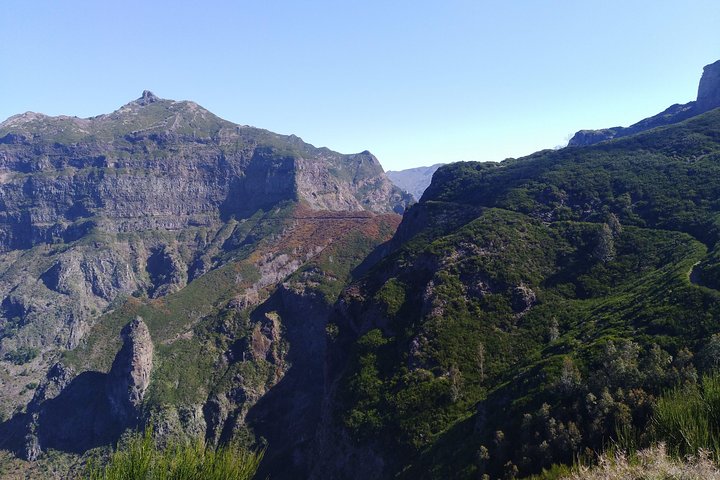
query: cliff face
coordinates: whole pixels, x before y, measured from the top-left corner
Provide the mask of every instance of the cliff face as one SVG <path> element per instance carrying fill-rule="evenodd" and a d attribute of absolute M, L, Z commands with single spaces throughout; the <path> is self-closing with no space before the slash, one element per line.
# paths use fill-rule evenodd
<path fill-rule="evenodd" d="M 720 60 L 715 63 L 705 66 L 701 80 L 698 89 L 697 102 L 697 108 L 701 111 L 707 111 L 716 108 L 720 105 Z"/>
<path fill-rule="evenodd" d="M 389 183 L 377 159 L 368 152 L 346 155 L 307 144 L 299 138 L 226 122 L 194 103 L 163 100 L 148 92 L 113 113 L 86 119 L 26 113 L 0 123 L 0 419 L 8 419 L 0 430 L 13 432 L 14 449 L 29 459 L 39 456 L 46 447 L 77 453 L 113 441 L 126 425 L 153 423 L 158 434 L 185 434 L 220 441 L 241 433 L 253 435 L 244 418 L 251 408 L 301 360 L 295 352 L 324 341 L 325 314 L 335 292 L 365 255 L 391 235 L 411 197 Z M 314 316 L 303 335 L 301 325 L 286 326 L 283 319 L 302 319 L 302 298 L 287 308 L 258 312 L 274 301 L 276 288 L 295 274 L 298 293 L 313 288 Z M 259 430 L 272 412 L 262 409 L 252 417 Z M 314 355 L 309 379 L 321 374 L 322 365 Z M 293 450 L 271 454 L 286 459 Z M 222 376 L 227 371 L 236 371 L 234 380 Z"/>
<path fill-rule="evenodd" d="M 116 356 L 108 376 L 106 389 L 109 402 L 111 415 L 127 424 L 131 424 L 137 421 L 139 410 L 149 385 L 153 362 L 153 345 L 148 328 L 141 317 L 137 317 L 122 329 L 121 334 L 123 341 L 123 346 Z"/>
<path fill-rule="evenodd" d="M 112 368 L 108 374 L 97 372 L 84 372 L 77 374 L 74 369 L 59 362 L 51 367 L 37 389 L 25 412 L 0 425 L 0 432 L 4 438 L 1 447 L 12 450 L 27 460 L 35 460 L 48 448 L 79 453 L 91 448 L 111 442 L 126 428 L 137 427 L 140 420 L 142 402 L 150 382 L 153 360 L 153 344 L 147 327 L 141 318 L 137 317 L 121 330 L 122 347 L 115 357 Z"/>
<path fill-rule="evenodd" d="M 95 228 L 108 232 L 131 232 L 154 229 L 177 230 L 193 226 L 211 227 L 233 215 L 242 217 L 284 201 L 302 201 L 317 209 L 387 212 L 402 211 L 408 199 L 387 180 L 376 158 L 367 152 L 355 155 L 342 155 L 326 149 L 317 149 L 293 136 L 286 137 L 254 128 L 235 125 L 219 118 L 194 103 L 161 100 L 146 91 L 142 97 L 111 114 L 87 119 L 52 117 L 31 113 L 12 117 L 0 125 L 0 250 L 27 249 L 37 244 L 76 240 Z"/>
<path fill-rule="evenodd" d="M 675 104 L 658 114 L 640 121 L 628 127 L 615 127 L 597 130 L 580 130 L 569 141 L 568 146 L 583 146 L 590 145 L 600 142 L 634 134 L 657 127 L 677 123 L 716 108 L 720 107 L 720 60 L 704 67 L 703 74 L 700 81 L 696 100 L 685 104 Z"/>

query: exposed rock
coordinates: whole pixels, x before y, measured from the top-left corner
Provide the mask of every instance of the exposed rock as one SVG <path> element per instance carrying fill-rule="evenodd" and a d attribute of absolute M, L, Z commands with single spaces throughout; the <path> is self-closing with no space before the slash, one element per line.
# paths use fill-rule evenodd
<path fill-rule="evenodd" d="M 512 289 L 512 308 L 517 313 L 524 313 L 537 303 L 537 299 L 536 294 L 529 286 L 524 283 L 521 283 Z"/>
<path fill-rule="evenodd" d="M 678 104 L 673 105 L 661 113 L 642 120 L 628 127 L 615 127 L 597 130 L 580 130 L 569 141 L 568 146 L 585 146 L 637 133 L 657 127 L 677 123 L 710 110 L 720 107 L 720 60 L 705 67 L 699 84 L 697 100 L 682 105 Z"/>
<path fill-rule="evenodd" d="M 150 278 L 152 285 L 147 294 L 152 298 L 157 298 L 176 291 L 186 285 L 188 278 L 187 267 L 181 257 L 174 249 L 167 245 L 163 245 L 154 249 L 147 260 L 146 266 L 146 270 Z"/>
<path fill-rule="evenodd" d="M 596 245 L 593 251 L 593 256 L 595 259 L 605 263 L 612 261 L 615 257 L 616 253 L 614 241 L 614 232 L 608 224 L 603 224 L 597 234 L 596 241 Z"/>
<path fill-rule="evenodd" d="M 45 379 L 36 390 L 32 401 L 28 406 L 28 411 L 32 412 L 36 411 L 43 402 L 50 400 L 58 396 L 69 384 L 75 376 L 74 370 L 58 362 L 48 371 Z"/>
<path fill-rule="evenodd" d="M 344 155 L 325 149 L 317 149 L 295 137 L 286 137 L 250 127 L 239 126 L 223 120 L 194 103 L 163 100 L 146 91 L 141 98 L 110 114 L 87 119 L 41 116 L 13 117 L 0 125 L 0 139 L 10 136 L 35 139 L 29 144 L 0 142 L 0 191 L 5 211 L 0 217 L 0 250 L 27 248 L 42 243 L 77 240 L 95 228 L 112 232 L 134 232 L 152 229 L 178 230 L 190 226 L 209 226 L 233 215 L 246 218 L 260 208 L 268 208 L 282 201 L 301 200 L 316 209 L 391 212 L 403 209 L 411 199 L 388 180 L 376 158 L 368 152 L 352 155 Z"/>
<path fill-rule="evenodd" d="M 150 91 L 145 89 L 142 93 L 141 97 L 136 101 L 138 105 L 145 106 L 160 100 L 159 98 Z"/>
<path fill-rule="evenodd" d="M 6 437 L 6 448 L 10 447 L 26 460 L 35 460 L 41 452 L 50 449 L 79 453 L 115 441 L 126 428 L 137 426 L 140 406 L 150 381 L 153 348 L 148 329 L 144 322 L 138 317 L 122 329 L 123 345 L 117 354 L 109 373 L 86 372 L 76 375 L 73 370 L 60 363 L 55 364 L 47 373 L 46 378 L 38 388 L 25 413 L 18 414 L 0 427 L 0 433 Z"/>
<path fill-rule="evenodd" d="M 316 209 L 386 213 L 403 211 L 412 198 L 390 183 L 376 158 L 368 152 L 346 155 L 310 145 L 297 138 L 224 121 L 193 102 L 162 99 L 148 91 L 110 114 L 89 118 L 55 117 L 29 112 L 0 122 L 0 328 L 0 352 L 29 350 L 38 354 L 26 377 L 15 376 L 7 381 L 12 386 L 0 392 L 1 411 L 8 411 L 30 399 L 24 385 L 42 379 L 54 350 L 76 348 L 103 313 L 115 308 L 129 296 L 158 298 L 178 291 L 191 281 L 228 261 L 228 251 L 255 246 L 261 239 L 247 227 L 258 210 L 269 213 L 295 203 L 310 211 Z M 276 252 L 259 265 L 261 277 L 257 289 L 281 281 L 307 259 Z M 262 300 L 250 290 L 240 306 L 244 309 Z"/>
<path fill-rule="evenodd" d="M 153 346 L 148 329 L 142 318 L 138 317 L 123 328 L 121 334 L 123 341 L 123 346 L 116 356 L 111 369 L 108 375 L 106 388 L 112 414 L 121 419 L 126 419 L 130 421 L 137 418 L 139 408 L 149 385 L 153 362 Z"/>
<path fill-rule="evenodd" d="M 106 301 L 111 301 L 119 292 L 129 292 L 136 287 L 138 282 L 133 271 L 120 255 L 110 250 L 95 250 L 92 256 L 85 256 L 82 251 L 75 250 L 58 255 L 58 259 L 53 266 L 43 273 L 40 278 L 47 288 L 62 294 L 86 298 L 94 295 Z"/>
<path fill-rule="evenodd" d="M 697 107 L 699 111 L 707 111 L 716 108 L 720 105 L 720 60 L 712 64 L 705 66 L 699 85 L 697 99 Z"/>
<path fill-rule="evenodd" d="M 417 167 L 403 170 L 386 172 L 388 178 L 398 187 L 412 195 L 416 201 L 419 201 L 424 191 L 430 184 L 434 173 L 438 168 L 445 164 L 440 163 L 427 167 Z"/>

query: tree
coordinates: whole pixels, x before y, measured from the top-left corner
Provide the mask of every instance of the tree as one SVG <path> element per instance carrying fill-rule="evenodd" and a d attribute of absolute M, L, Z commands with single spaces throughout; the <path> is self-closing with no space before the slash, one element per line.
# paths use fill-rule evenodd
<path fill-rule="evenodd" d="M 450 381 L 451 397 L 453 403 L 457 402 L 460 398 L 462 393 L 462 385 L 463 381 L 461 373 L 457 366 L 453 365 L 448 372 Z"/>
<path fill-rule="evenodd" d="M 480 380 L 481 384 L 485 379 L 485 350 L 484 343 L 480 342 L 477 348 L 476 359 Z"/>

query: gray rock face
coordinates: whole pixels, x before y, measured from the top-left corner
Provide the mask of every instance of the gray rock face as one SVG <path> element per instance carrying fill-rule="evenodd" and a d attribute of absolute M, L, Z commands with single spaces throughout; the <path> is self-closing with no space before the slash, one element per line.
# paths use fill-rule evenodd
<path fill-rule="evenodd" d="M 536 293 L 527 285 L 523 283 L 513 288 L 511 297 L 512 299 L 512 308 L 517 313 L 523 313 L 530 309 L 536 303 L 537 299 Z"/>
<path fill-rule="evenodd" d="M 398 187 L 412 195 L 416 201 L 419 201 L 426 188 L 430 185 L 434 173 L 440 166 L 445 165 L 440 163 L 427 167 L 419 167 L 396 171 L 387 171 L 388 178 Z"/>
<path fill-rule="evenodd" d="M 153 345 L 148 328 L 141 317 L 137 317 L 123 328 L 121 334 L 123 341 L 123 346 L 116 356 L 107 378 L 107 394 L 113 416 L 118 419 L 124 419 L 124 423 L 132 423 L 137 417 L 139 413 L 138 409 L 141 404 L 149 384 L 153 363 Z"/>
<path fill-rule="evenodd" d="M 697 100 L 682 105 L 678 104 L 673 105 L 661 113 L 642 120 L 628 127 L 615 127 L 597 130 L 580 130 L 569 141 L 568 146 L 585 146 L 634 134 L 657 127 L 677 123 L 710 110 L 720 107 L 720 60 L 705 67 L 699 84 Z"/>
<path fill-rule="evenodd" d="M 138 426 L 141 404 L 150 382 L 153 363 L 153 344 L 147 327 L 141 318 L 137 317 L 123 328 L 121 334 L 123 343 L 108 374 L 88 371 L 76 375 L 74 370 L 58 362 L 50 368 L 24 413 L 14 416 L 10 421 L 0 425 L 0 435 L 6 439 L 4 447 L 13 449 L 26 460 L 35 460 L 45 449 L 57 449 L 79 453 L 99 445 L 107 444 L 117 439 L 125 428 Z"/>
<path fill-rule="evenodd" d="M 29 248 L 37 244 L 76 240 L 95 229 L 110 232 L 132 232 L 151 229 L 177 230 L 192 226 L 211 226 L 230 216 L 247 217 L 260 208 L 268 208 L 282 201 L 303 201 L 315 209 L 387 212 L 401 211 L 410 199 L 389 182 L 376 158 L 368 152 L 354 155 L 342 155 L 324 148 L 318 149 L 293 136 L 283 136 L 255 128 L 236 125 L 221 119 L 194 103 L 163 100 L 146 91 L 141 98 L 110 114 L 88 119 L 52 117 L 31 113 L 11 117 L 0 126 L 0 251 Z"/>
<path fill-rule="evenodd" d="M 702 111 L 706 111 L 720 106 L 720 60 L 704 67 L 703 75 L 700 81 L 697 98 L 697 108 Z"/>

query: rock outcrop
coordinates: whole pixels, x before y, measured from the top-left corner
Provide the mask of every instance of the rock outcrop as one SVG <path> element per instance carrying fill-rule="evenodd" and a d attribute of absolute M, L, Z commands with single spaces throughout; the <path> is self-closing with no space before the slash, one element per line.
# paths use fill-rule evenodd
<path fill-rule="evenodd" d="M 141 317 L 137 317 L 123 328 L 121 334 L 123 341 L 123 346 L 116 356 L 107 378 L 107 396 L 109 401 L 111 414 L 123 423 L 131 424 L 138 420 L 140 406 L 150 383 L 150 379 L 153 363 L 153 345 L 148 328 Z"/>
<path fill-rule="evenodd" d="M 698 111 L 707 111 L 716 108 L 720 105 L 720 60 L 712 64 L 705 66 L 702 77 L 700 81 L 696 103 Z"/>
<path fill-rule="evenodd" d="M 78 373 L 60 362 L 50 368 L 28 405 L 25 413 L 20 413 L 0 426 L 0 434 L 6 439 L 0 447 L 13 449 L 19 455 L 28 460 L 34 460 L 47 449 L 81 453 L 88 449 L 115 441 L 126 428 L 138 426 L 140 420 L 141 404 L 150 382 L 153 360 L 153 346 L 148 329 L 143 320 L 138 317 L 123 328 L 122 335 L 123 344 L 116 356 L 109 374 L 92 371 Z"/>
<path fill-rule="evenodd" d="M 604 141 L 627 136 L 657 127 L 677 123 L 710 110 L 720 107 L 720 60 L 712 64 L 705 66 L 699 85 L 698 92 L 696 100 L 682 105 L 678 104 L 673 105 L 664 111 L 658 114 L 640 121 L 628 127 L 615 127 L 597 130 L 580 130 L 569 141 L 568 146 L 583 146 L 590 145 Z"/>

